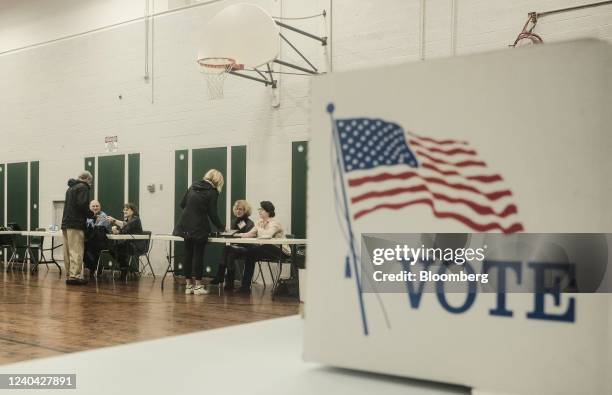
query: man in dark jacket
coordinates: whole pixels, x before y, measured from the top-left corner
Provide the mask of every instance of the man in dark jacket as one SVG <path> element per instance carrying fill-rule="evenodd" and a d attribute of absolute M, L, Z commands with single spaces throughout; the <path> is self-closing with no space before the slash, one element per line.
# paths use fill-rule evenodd
<path fill-rule="evenodd" d="M 72 285 L 85 284 L 88 280 L 84 279 L 83 270 L 84 244 L 84 234 L 86 227 L 87 218 L 92 215 L 89 208 L 90 198 L 90 186 L 93 177 L 90 172 L 84 171 L 77 178 L 68 180 L 68 189 L 66 192 L 62 223 L 64 254 L 64 263 L 67 274 L 67 278 L 66 283 Z"/>

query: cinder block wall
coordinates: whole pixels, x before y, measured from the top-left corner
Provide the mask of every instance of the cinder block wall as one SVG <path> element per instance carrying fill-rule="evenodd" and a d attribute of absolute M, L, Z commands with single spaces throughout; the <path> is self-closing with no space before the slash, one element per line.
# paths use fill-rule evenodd
<path fill-rule="evenodd" d="M 205 82 L 195 65 L 199 35 L 204 21 L 233 0 L 164 15 L 156 19 L 153 58 L 154 85 L 144 81 L 144 24 L 138 22 L 35 48 L 0 56 L 0 163 L 40 160 L 40 225 L 45 226 L 52 222 L 52 200 L 62 200 L 67 179 L 82 169 L 84 158 L 104 154 L 104 136 L 119 136 L 119 153 L 141 152 L 140 205 L 144 226 L 156 233 L 169 233 L 173 224 L 174 149 L 247 144 L 247 194 L 250 201 L 273 200 L 277 205 L 278 218 L 290 229 L 291 141 L 308 139 L 310 133 L 327 133 L 309 130 L 309 77 L 280 75 L 280 108 L 272 108 L 269 89 L 250 81 L 229 77 L 225 84 L 225 100 L 208 101 Z M 328 12 L 327 25 L 320 19 L 292 21 L 294 25 L 319 35 L 331 35 L 331 44 L 326 50 L 313 41 L 287 33 L 321 69 L 337 71 L 419 60 L 423 52 L 425 59 L 452 55 L 451 0 L 426 1 L 424 46 L 420 38 L 421 2 L 417 0 L 335 0 L 331 8 L 329 0 L 254 0 L 273 15 L 290 17 L 316 14 L 326 8 Z M 518 34 L 530 11 L 540 11 L 581 4 L 577 1 L 557 1 L 456 0 L 455 49 L 456 55 L 507 48 Z M 541 20 L 536 30 L 547 42 L 581 37 L 595 37 L 612 41 L 612 5 L 548 17 Z M 163 243 L 154 246 L 154 263 L 158 273 L 163 267 Z M 297 63 L 301 60 L 284 45 L 281 58 Z M 152 194 L 145 189 L 148 183 L 163 184 L 165 188 Z"/>

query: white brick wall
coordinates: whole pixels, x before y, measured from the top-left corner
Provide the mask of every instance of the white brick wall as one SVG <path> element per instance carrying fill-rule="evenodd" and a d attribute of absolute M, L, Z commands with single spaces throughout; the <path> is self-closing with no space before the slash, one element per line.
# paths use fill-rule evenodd
<path fill-rule="evenodd" d="M 52 222 L 51 200 L 63 198 L 66 180 L 82 169 L 84 157 L 103 154 L 104 135 L 119 135 L 120 152 L 141 152 L 141 211 L 145 227 L 155 232 L 170 232 L 173 220 L 173 169 L 175 149 L 241 144 L 248 144 L 248 199 L 254 202 L 269 198 L 277 204 L 279 217 L 289 228 L 291 141 L 308 139 L 309 78 L 300 76 L 281 76 L 281 108 L 271 108 L 269 90 L 253 82 L 231 77 L 226 80 L 224 101 L 207 100 L 205 82 L 195 66 L 198 36 L 203 20 L 229 2 L 196 8 L 160 17 L 155 22 L 155 95 L 151 104 L 151 85 L 144 82 L 144 28 L 141 22 L 0 57 L 0 163 L 40 160 L 40 223 L 44 226 Z M 420 0 L 336 0 L 333 5 L 333 66 L 336 71 L 419 60 Z M 514 40 L 530 11 L 541 11 L 584 3 L 580 1 L 558 1 L 457 0 L 456 53 L 461 54 L 504 48 Z M 612 40 L 612 5 L 552 16 L 541 20 L 536 30 L 547 42 L 587 36 Z M 451 52 L 451 0 L 429 0 L 426 7 L 425 58 L 448 56 Z M 275 15 L 296 16 L 316 14 L 325 8 L 329 11 L 329 0 L 254 0 Z M 315 42 L 287 32 L 324 71 L 326 63 L 323 48 Z M 321 36 L 329 33 L 320 19 L 291 22 Z M 300 59 L 284 45 L 281 57 L 297 63 Z M 144 189 L 148 183 L 163 184 L 165 189 L 151 194 Z M 159 273 L 163 246 L 158 244 L 154 261 Z"/>

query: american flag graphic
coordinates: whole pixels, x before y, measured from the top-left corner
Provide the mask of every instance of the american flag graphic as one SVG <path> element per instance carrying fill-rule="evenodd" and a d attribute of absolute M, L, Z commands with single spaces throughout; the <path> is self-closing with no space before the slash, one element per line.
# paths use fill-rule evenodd
<path fill-rule="evenodd" d="M 491 171 L 467 142 L 448 139 L 437 139 L 421 136 L 405 131 L 400 125 L 379 119 L 363 118 L 336 119 L 339 148 L 347 187 L 347 198 L 350 204 L 353 220 L 357 220 L 380 210 L 398 210 L 417 205 L 427 205 L 436 218 L 458 221 L 476 232 L 499 231 L 506 233 L 520 232 L 524 229 L 517 217 L 518 210 L 511 191 L 504 184 L 502 176 Z"/>

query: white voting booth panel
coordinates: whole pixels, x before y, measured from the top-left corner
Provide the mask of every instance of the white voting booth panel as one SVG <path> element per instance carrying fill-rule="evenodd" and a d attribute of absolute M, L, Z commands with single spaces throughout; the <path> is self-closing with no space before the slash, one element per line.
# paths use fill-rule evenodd
<path fill-rule="evenodd" d="M 346 258 L 349 253 L 340 186 L 335 195 L 332 123 L 328 103 L 333 103 L 333 121 L 353 122 L 356 128 L 377 121 L 399 125 L 416 151 L 413 141 L 429 147 L 450 139 L 467 143 L 487 165 L 486 170 L 502 176 L 517 212 L 503 217 L 472 216 L 473 223 L 440 214 L 445 206 L 437 207 L 437 215 L 429 204 L 415 204 L 396 209 L 383 208 L 355 218 L 356 210 L 368 210 L 353 201 L 348 205 L 358 253 L 361 233 L 473 232 L 482 231 L 569 232 L 612 232 L 612 47 L 599 41 L 585 40 L 399 65 L 376 69 L 333 74 L 313 80 L 309 172 L 309 228 L 308 283 L 305 317 L 305 359 L 348 368 L 463 385 L 473 388 L 474 393 L 541 394 L 612 394 L 612 296 L 597 294 L 561 294 L 557 304 L 553 295 L 546 295 L 541 306 L 534 294 L 507 294 L 504 309 L 512 313 L 500 315 L 497 294 L 477 294 L 472 301 L 468 295 L 425 293 L 411 300 L 409 293 L 363 294 L 361 303 L 355 273 L 347 273 Z M 526 270 L 522 277 L 534 275 Z"/>

